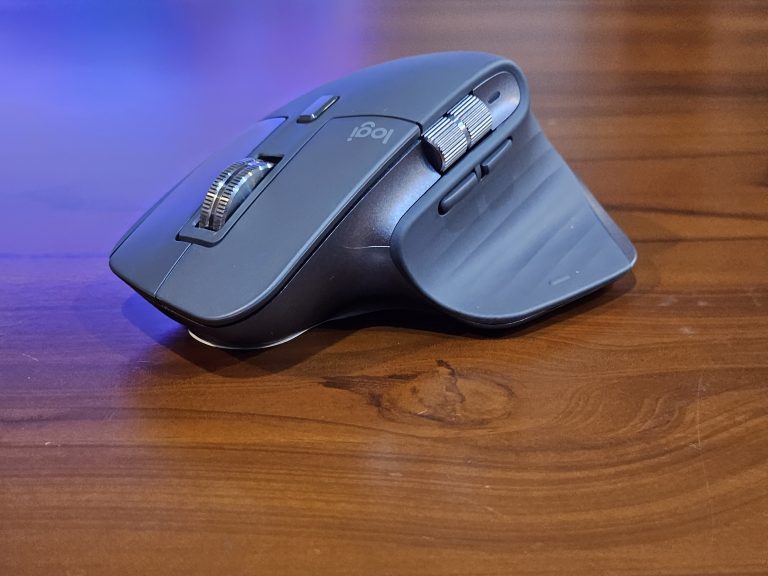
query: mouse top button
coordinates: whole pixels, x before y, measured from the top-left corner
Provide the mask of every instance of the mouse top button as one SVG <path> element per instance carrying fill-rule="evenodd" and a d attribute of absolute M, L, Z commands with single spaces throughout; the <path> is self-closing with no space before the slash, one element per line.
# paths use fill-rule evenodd
<path fill-rule="evenodd" d="M 310 123 L 317 119 L 333 105 L 335 104 L 339 97 L 334 95 L 322 95 L 310 104 L 299 116 L 297 120 L 298 123 Z"/>

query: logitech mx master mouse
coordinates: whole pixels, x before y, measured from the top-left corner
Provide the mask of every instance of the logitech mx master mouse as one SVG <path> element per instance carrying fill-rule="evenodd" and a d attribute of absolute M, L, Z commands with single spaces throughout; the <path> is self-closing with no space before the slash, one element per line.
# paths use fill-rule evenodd
<path fill-rule="evenodd" d="M 187 326 L 194 337 L 213 346 L 255 349 L 281 343 L 325 321 L 381 309 L 426 309 L 439 311 L 479 328 L 506 328 L 528 320 L 600 288 L 631 269 L 636 259 L 635 248 L 550 144 L 530 110 L 529 93 L 524 73 L 510 60 L 486 53 L 456 52 L 409 57 L 370 67 L 315 89 L 280 108 L 194 170 L 150 209 L 118 242 L 110 257 L 111 270 L 164 313 Z"/>

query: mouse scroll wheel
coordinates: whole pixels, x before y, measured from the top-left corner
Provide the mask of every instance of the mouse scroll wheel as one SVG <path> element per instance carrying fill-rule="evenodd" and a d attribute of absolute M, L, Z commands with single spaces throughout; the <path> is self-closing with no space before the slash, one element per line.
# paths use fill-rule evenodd
<path fill-rule="evenodd" d="M 207 192 L 201 207 L 198 226 L 214 231 L 219 231 L 230 216 L 250 193 L 273 166 L 271 162 L 246 158 L 230 165 L 218 175 L 211 185 Z"/>
<path fill-rule="evenodd" d="M 491 111 L 485 103 L 473 94 L 469 94 L 463 98 L 423 134 L 423 139 L 427 156 L 438 171 L 444 172 L 452 165 L 477 142 L 491 130 L 493 120 Z"/>

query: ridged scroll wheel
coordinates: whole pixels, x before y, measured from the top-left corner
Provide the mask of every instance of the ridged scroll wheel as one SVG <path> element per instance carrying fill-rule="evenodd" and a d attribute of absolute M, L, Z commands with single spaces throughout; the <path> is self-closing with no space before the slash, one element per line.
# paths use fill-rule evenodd
<path fill-rule="evenodd" d="M 231 215 L 273 166 L 270 162 L 258 159 L 246 158 L 230 165 L 218 175 L 209 188 L 202 204 L 198 226 L 214 231 L 220 230 Z"/>
<path fill-rule="evenodd" d="M 478 141 L 491 130 L 492 122 L 491 112 L 487 105 L 473 94 L 469 94 L 454 106 L 423 134 L 423 140 L 428 158 L 437 170 L 444 172 L 471 148 Z"/>

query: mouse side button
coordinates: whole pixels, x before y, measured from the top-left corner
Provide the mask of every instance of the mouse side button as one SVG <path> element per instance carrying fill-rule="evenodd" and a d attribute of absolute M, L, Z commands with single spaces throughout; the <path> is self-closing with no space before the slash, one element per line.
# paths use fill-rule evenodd
<path fill-rule="evenodd" d="M 505 159 L 512 148 L 512 140 L 507 139 L 481 162 L 480 166 L 482 175 L 486 176 L 492 171 Z"/>
<path fill-rule="evenodd" d="M 445 214 L 471 191 L 478 182 L 477 175 L 473 172 L 472 172 L 454 188 L 443 197 L 439 204 L 438 210 L 440 214 Z"/>

